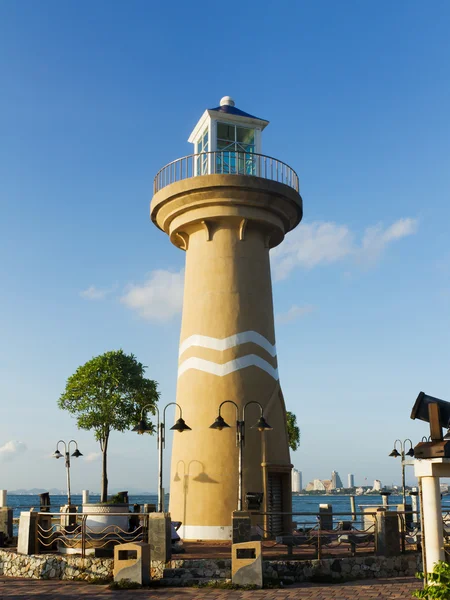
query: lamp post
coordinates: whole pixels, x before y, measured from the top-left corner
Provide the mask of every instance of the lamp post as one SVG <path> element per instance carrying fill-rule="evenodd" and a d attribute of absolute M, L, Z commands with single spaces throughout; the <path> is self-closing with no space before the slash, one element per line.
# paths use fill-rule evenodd
<path fill-rule="evenodd" d="M 412 441 L 408 438 L 402 441 L 398 439 L 394 441 L 394 448 L 389 456 L 394 458 L 401 457 L 402 475 L 402 487 L 403 505 L 406 506 L 405 481 L 405 456 L 414 457 L 414 453 Z M 409 442 L 410 446 L 409 450 L 405 453 L 405 447 L 407 442 Z M 400 449 L 400 453 L 398 452 L 397 447 L 398 442 Z"/>
<path fill-rule="evenodd" d="M 53 457 L 57 459 L 65 457 L 65 463 L 67 475 L 67 489 L 68 505 L 71 506 L 71 500 L 70 477 L 70 446 L 72 443 L 75 444 L 75 451 L 72 453 L 72 457 L 78 458 L 83 454 L 78 450 L 78 446 L 76 440 L 71 440 L 67 443 L 63 440 L 59 440 L 57 443 L 55 453 L 54 451 Z M 64 444 L 64 455 L 59 450 L 59 444 Z"/>
<path fill-rule="evenodd" d="M 132 429 L 139 434 L 143 434 L 152 431 L 152 427 L 147 424 L 143 416 L 146 409 L 155 407 L 157 415 L 157 430 L 158 436 L 157 440 L 158 446 L 159 465 L 158 474 L 158 512 L 164 512 L 163 481 L 163 448 L 165 448 L 165 412 L 168 407 L 174 405 L 178 407 L 180 411 L 180 417 L 170 429 L 170 430 L 177 431 L 180 433 L 191 430 L 182 417 L 182 408 L 175 402 L 171 402 L 166 405 L 163 410 L 163 417 L 161 421 L 160 416 L 160 412 L 157 406 L 154 406 L 150 404 L 146 405 L 142 408 L 140 422 Z"/>
<path fill-rule="evenodd" d="M 236 444 L 239 450 L 238 459 L 238 473 L 239 477 L 238 482 L 238 511 L 242 511 L 243 465 L 243 448 L 245 444 L 245 418 L 246 408 L 252 404 L 257 404 L 260 408 L 260 417 L 257 422 L 252 428 L 256 428 L 261 432 L 273 429 L 267 422 L 264 417 L 262 405 L 256 401 L 248 401 L 242 408 L 242 420 L 239 419 L 239 407 L 233 400 L 225 400 L 220 404 L 218 416 L 210 428 L 220 430 L 231 427 L 225 421 L 221 415 L 221 410 L 222 406 L 228 403 L 233 404 L 236 409 Z"/>

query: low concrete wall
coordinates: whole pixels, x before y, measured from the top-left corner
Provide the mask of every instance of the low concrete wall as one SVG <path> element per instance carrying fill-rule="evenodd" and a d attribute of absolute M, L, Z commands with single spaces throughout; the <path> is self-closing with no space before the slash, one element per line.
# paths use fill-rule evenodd
<path fill-rule="evenodd" d="M 375 556 L 316 560 L 282 561 L 263 561 L 263 575 L 265 583 L 276 583 L 282 581 L 286 583 L 314 581 L 323 582 L 331 581 L 340 582 L 356 579 L 407 576 L 412 576 L 418 571 L 422 570 L 421 556 L 418 552 L 389 558 Z M 23 577 L 38 579 L 76 579 L 89 580 L 97 578 L 112 578 L 113 560 L 101 558 L 82 558 L 78 556 L 58 555 L 34 555 L 28 556 L 0 550 L 0 576 Z M 231 559 L 202 560 L 198 559 L 175 559 L 166 564 L 153 560 L 151 566 L 152 578 L 161 580 L 162 585 L 178 587 L 187 586 L 198 581 L 219 580 L 226 580 L 231 578 Z"/>
<path fill-rule="evenodd" d="M 263 561 L 263 574 L 265 583 L 282 581 L 286 583 L 314 581 L 319 582 L 342 582 L 356 579 L 383 578 L 406 576 L 414 576 L 417 572 L 422 570 L 422 559 L 418 552 L 405 555 L 387 558 L 375 556 L 361 557 L 353 557 L 333 559 L 294 561 Z"/>
<path fill-rule="evenodd" d="M 42 555 L 24 555 L 13 552 L 0 550 L 0 575 L 15 577 L 24 577 L 36 579 L 80 579 L 87 580 L 112 576 L 113 560 L 100 558 L 81 558 L 77 556 L 57 555 L 50 554 Z"/>

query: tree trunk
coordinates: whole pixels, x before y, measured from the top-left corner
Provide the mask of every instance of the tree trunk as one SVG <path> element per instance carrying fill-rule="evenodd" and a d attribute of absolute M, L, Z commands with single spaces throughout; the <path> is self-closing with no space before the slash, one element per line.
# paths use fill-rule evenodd
<path fill-rule="evenodd" d="M 101 497 L 101 502 L 107 502 L 108 498 L 108 489 L 107 466 L 107 457 L 108 437 L 107 435 L 101 445 L 102 455 L 102 464 Z"/>

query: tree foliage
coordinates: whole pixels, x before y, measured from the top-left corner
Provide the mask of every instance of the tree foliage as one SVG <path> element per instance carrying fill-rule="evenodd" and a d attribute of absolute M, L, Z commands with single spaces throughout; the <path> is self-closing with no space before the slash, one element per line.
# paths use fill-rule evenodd
<path fill-rule="evenodd" d="M 422 598 L 430 600 L 433 599 L 450 599 L 450 564 L 439 560 L 434 566 L 433 572 L 427 574 L 427 580 L 426 584 L 422 590 L 417 590 L 413 592 L 413 596 L 417 598 Z M 424 572 L 416 573 L 417 578 L 424 579 L 425 577 Z"/>
<path fill-rule="evenodd" d="M 90 360 L 80 367 L 76 371 L 67 381 L 65 390 L 58 401 L 59 408 L 66 410 L 77 418 L 77 428 L 94 431 L 95 438 L 99 443 L 103 455 L 102 472 L 102 486 L 101 501 L 106 503 L 108 482 L 107 475 L 107 454 L 109 437 L 112 431 L 124 432 L 139 421 L 143 406 L 150 404 L 149 412 L 155 414 L 154 406 L 159 396 L 156 382 L 144 377 L 145 367 L 132 354 L 128 355 L 121 350 L 107 352 Z"/>
<path fill-rule="evenodd" d="M 287 411 L 286 413 L 287 427 L 289 446 L 293 451 L 297 450 L 300 445 L 300 430 L 297 424 L 297 420 L 295 414 L 291 412 Z"/>

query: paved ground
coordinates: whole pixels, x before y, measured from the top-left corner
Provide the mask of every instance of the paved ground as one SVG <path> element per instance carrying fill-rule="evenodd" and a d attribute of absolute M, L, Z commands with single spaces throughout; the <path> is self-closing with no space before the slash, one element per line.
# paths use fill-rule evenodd
<path fill-rule="evenodd" d="M 416 578 L 400 578 L 381 580 L 362 581 L 333 585 L 307 584 L 296 584 L 283 589 L 248 591 L 243 591 L 212 589 L 171 588 L 113 591 L 104 586 L 92 585 L 75 582 L 4 578 L 0 576 L 0 600 L 31 600 L 37 597 L 41 600 L 111 600 L 193 600 L 197 599 L 204 600 L 284 600 L 292 599 L 309 600 L 351 600 L 390 599 L 411 600 L 413 590 L 418 589 L 421 584 Z"/>

